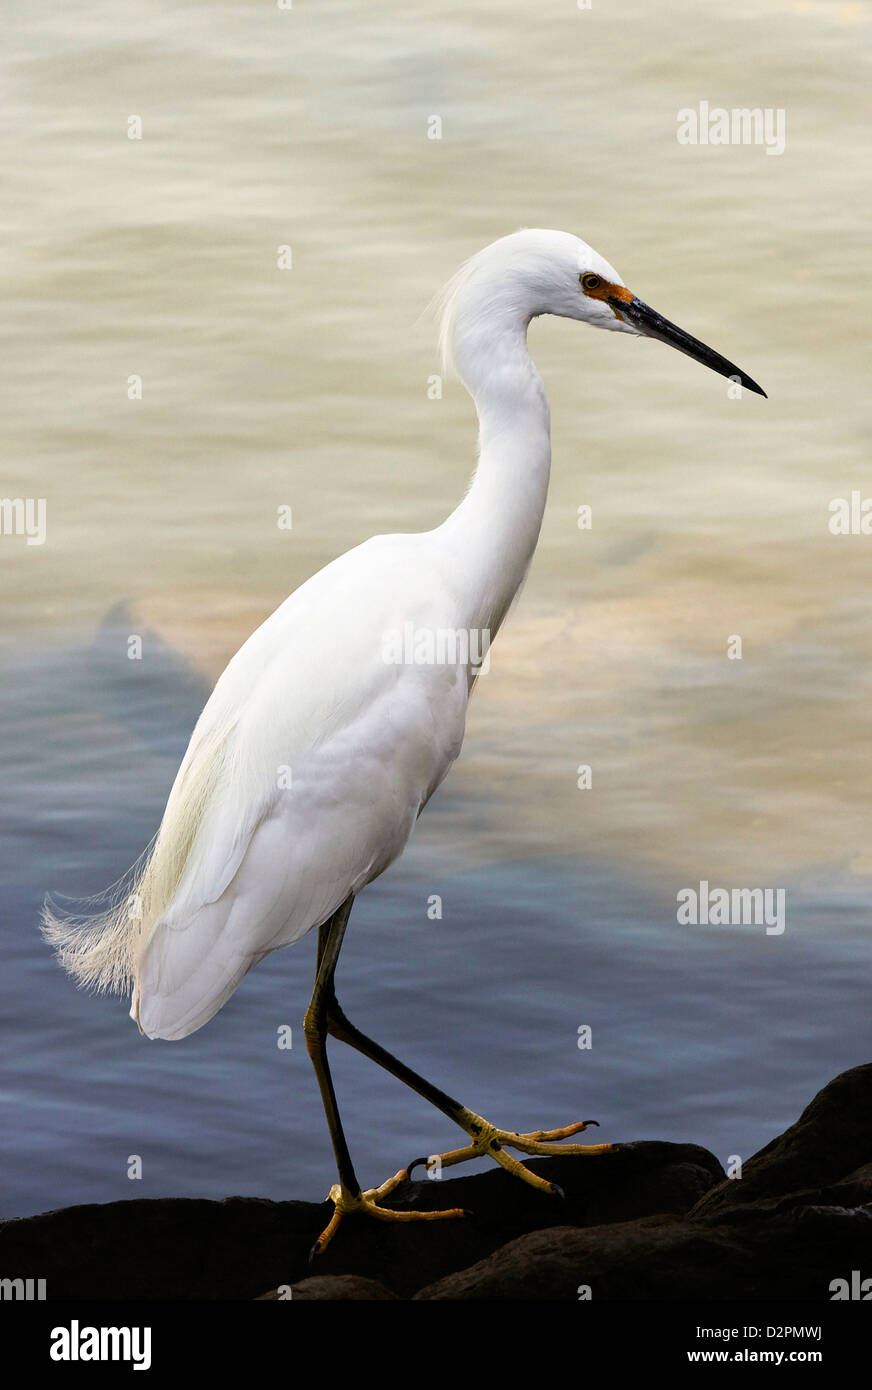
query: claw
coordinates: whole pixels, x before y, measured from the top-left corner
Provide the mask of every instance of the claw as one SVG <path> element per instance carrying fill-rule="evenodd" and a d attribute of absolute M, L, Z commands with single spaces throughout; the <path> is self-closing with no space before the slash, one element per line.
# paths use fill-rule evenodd
<path fill-rule="evenodd" d="M 615 1152 L 615 1146 L 609 1144 L 583 1145 L 560 1142 L 583 1131 L 590 1125 L 598 1126 L 598 1122 L 593 1120 L 577 1122 L 558 1129 L 537 1131 L 527 1134 L 498 1129 L 482 1117 L 465 1109 L 455 1120 L 465 1130 L 472 1140 L 467 1146 L 439 1156 L 441 1167 L 445 1168 L 481 1157 L 490 1157 L 502 1167 L 538 1190 L 565 1198 L 566 1195 L 560 1186 L 533 1172 L 524 1163 L 507 1153 L 507 1149 L 518 1149 L 524 1156 L 565 1156 L 598 1155 Z M 427 1158 L 415 1162 L 431 1162 Z"/>
<path fill-rule="evenodd" d="M 327 1196 L 334 1206 L 333 1216 L 310 1251 L 310 1265 L 316 1256 L 323 1254 L 336 1232 L 342 1220 L 348 1215 L 361 1213 L 385 1222 L 404 1223 L 462 1218 L 464 1213 L 460 1208 L 432 1211 L 399 1211 L 379 1205 L 381 1199 L 392 1194 L 397 1188 L 408 1179 L 408 1169 L 401 1169 L 392 1177 L 378 1187 L 356 1192 L 351 1191 L 340 1183 L 335 1184 Z"/>

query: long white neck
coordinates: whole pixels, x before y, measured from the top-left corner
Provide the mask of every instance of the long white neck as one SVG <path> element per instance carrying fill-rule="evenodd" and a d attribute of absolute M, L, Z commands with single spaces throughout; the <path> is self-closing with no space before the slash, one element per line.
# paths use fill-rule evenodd
<path fill-rule="evenodd" d="M 454 341 L 455 362 L 460 375 L 475 404 L 479 420 L 479 462 L 468 493 L 436 533 L 450 549 L 468 626 L 488 630 L 493 638 L 525 578 L 536 546 L 546 502 L 550 470 L 550 414 L 544 387 L 529 354 L 525 337 L 530 316 L 507 308 L 498 318 L 491 313 L 457 325 Z"/>

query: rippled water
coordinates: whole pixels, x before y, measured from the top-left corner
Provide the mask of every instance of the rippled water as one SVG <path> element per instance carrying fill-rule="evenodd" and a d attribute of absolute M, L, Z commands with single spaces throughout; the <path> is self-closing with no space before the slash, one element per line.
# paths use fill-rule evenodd
<path fill-rule="evenodd" d="M 595 1114 L 607 1138 L 668 1137 L 745 1155 L 771 1137 L 837 1069 L 868 1059 L 870 537 L 829 534 L 828 503 L 867 484 L 866 243 L 870 197 L 865 109 L 871 7 L 861 3 L 634 3 L 448 4 L 151 4 L 124 12 L 92 0 L 68 11 L 24 4 L 10 52 L 2 211 L 3 495 L 46 498 L 47 543 L 2 536 L 3 1135 L 0 1210 L 13 1215 L 77 1201 L 160 1194 L 320 1196 L 332 1179 L 327 1133 L 303 1046 L 278 1050 L 276 1028 L 300 1022 L 312 976 L 313 939 L 262 964 L 209 1027 L 179 1045 L 145 1043 L 119 1003 L 77 995 L 41 945 L 34 925 L 43 892 L 94 893 L 118 877 L 150 839 L 194 720 L 218 671 L 251 629 L 312 570 L 371 533 L 433 526 L 460 498 L 475 455 L 472 407 L 455 382 L 430 401 L 434 326 L 420 311 L 464 256 L 519 225 L 563 226 L 589 239 L 642 297 L 748 369 L 771 398 L 728 401 L 723 382 L 668 349 L 545 319 L 530 337 L 552 403 L 555 473 L 541 543 L 525 592 L 474 699 L 464 756 L 420 823 L 406 857 L 358 901 L 339 973 L 348 1015 L 495 1122 L 535 1126 Z M 402 1160 L 454 1141 L 440 1117 L 365 1061 L 333 1048 L 346 1123 L 362 1176 L 375 1182 Z M 787 888 L 788 931 L 678 926 L 675 893 L 699 881 Z M 678 145 L 676 113 L 699 102 L 785 109 L 787 150 Z M 142 1183 L 125 1178 L 130 1153 L 144 1156 Z M 126 659 L 130 633 L 144 637 L 143 661 Z M 593 789 L 576 789 L 578 764 L 593 765 Z M 427 920 L 430 893 L 444 897 L 443 921 Z M 725 659 L 729 635 L 743 636 L 743 660 Z M 577 506 L 593 506 L 593 530 L 577 530 Z M 275 527 L 280 504 L 293 506 L 293 531 Z M 276 269 L 278 246 L 292 246 L 293 270 Z M 143 400 L 127 400 L 130 375 L 143 378 Z M 143 140 L 127 140 L 129 116 L 142 117 Z M 575 1045 L 583 1023 L 594 1029 L 590 1052 Z"/>

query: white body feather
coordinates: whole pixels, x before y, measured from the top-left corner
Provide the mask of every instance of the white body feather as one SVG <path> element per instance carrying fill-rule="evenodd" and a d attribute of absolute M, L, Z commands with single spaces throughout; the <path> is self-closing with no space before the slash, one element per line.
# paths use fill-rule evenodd
<path fill-rule="evenodd" d="M 134 1014 L 149 1037 L 177 1038 L 201 1026 L 220 1008 L 247 970 L 268 952 L 298 940 L 387 867 L 404 849 L 418 814 L 461 750 L 468 693 L 467 670 L 458 666 L 389 664 L 384 661 L 384 634 L 412 619 L 418 627 L 445 626 L 458 617 L 434 556 L 427 562 L 425 537 L 378 537 L 330 564 L 295 592 L 253 635 L 226 668 L 200 718 L 186 760 L 194 763 L 215 729 L 227 729 L 221 774 L 206 806 L 178 890 L 141 950 Z M 186 767 L 183 763 L 177 784 L 183 798 Z M 412 587 L 408 577 L 417 560 L 417 579 Z M 174 791 L 166 812 L 172 825 Z"/>

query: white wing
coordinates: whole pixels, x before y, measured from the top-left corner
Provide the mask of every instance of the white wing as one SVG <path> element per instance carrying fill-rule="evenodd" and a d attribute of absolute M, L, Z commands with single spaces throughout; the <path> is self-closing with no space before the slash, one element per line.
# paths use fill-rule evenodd
<path fill-rule="evenodd" d="M 417 628 L 441 629 L 460 626 L 451 590 L 428 535 L 377 537 L 333 562 L 297 590 L 249 639 L 227 666 L 200 718 L 168 802 L 164 823 L 170 835 L 197 796 L 205 798 L 173 898 L 144 937 L 132 1012 L 149 1037 L 180 1038 L 202 1026 L 222 1006 L 248 969 L 272 950 L 298 940 L 387 867 L 404 849 L 418 814 L 461 750 L 470 682 L 467 664 L 388 664 L 384 658 L 385 634 L 410 622 Z"/>

